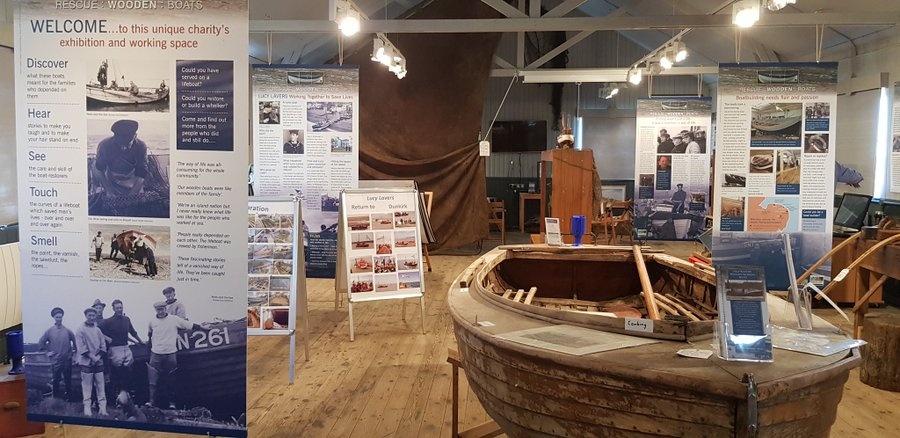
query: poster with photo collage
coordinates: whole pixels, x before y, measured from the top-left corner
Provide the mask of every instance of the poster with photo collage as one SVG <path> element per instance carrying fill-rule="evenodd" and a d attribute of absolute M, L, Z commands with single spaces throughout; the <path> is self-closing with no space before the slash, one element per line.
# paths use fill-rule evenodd
<path fill-rule="evenodd" d="M 298 241 L 298 231 L 297 222 L 299 206 L 297 202 L 290 199 L 278 200 L 262 200 L 258 198 L 251 198 L 249 202 L 247 235 L 248 255 L 247 280 L 248 302 L 247 313 L 248 335 L 281 331 L 290 334 L 294 327 L 296 303 L 296 266 L 303 261 L 295 253 Z"/>
<path fill-rule="evenodd" d="M 421 260 L 421 241 L 418 224 L 418 196 L 415 190 L 359 189 L 342 192 L 342 201 L 345 227 L 344 252 L 346 259 L 349 302 L 395 298 L 405 298 L 422 296 L 424 290 Z"/>

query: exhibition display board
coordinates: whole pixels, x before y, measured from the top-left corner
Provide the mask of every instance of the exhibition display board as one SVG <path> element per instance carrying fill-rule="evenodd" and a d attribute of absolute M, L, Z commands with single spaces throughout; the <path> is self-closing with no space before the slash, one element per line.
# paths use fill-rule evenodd
<path fill-rule="evenodd" d="M 710 176 L 710 145 L 708 141 L 711 122 L 711 111 L 712 103 L 710 98 L 679 98 L 638 99 L 636 117 L 634 230 L 639 239 L 686 240 L 694 239 L 703 232 L 708 208 Z"/>
<path fill-rule="evenodd" d="M 305 236 L 306 275 L 315 278 L 334 278 L 337 253 L 337 227 L 339 211 L 339 194 L 342 189 L 357 188 L 359 171 L 359 91 L 359 67 L 272 65 L 254 65 L 252 78 L 253 106 L 257 112 L 253 125 L 254 194 L 258 196 L 280 196 L 295 195 L 301 197 L 304 221 L 301 225 Z"/>
<path fill-rule="evenodd" d="M 417 190 L 380 188 L 345 190 L 341 193 L 342 260 L 341 264 L 345 271 L 347 283 L 351 341 L 354 337 L 352 306 L 355 302 L 420 297 L 424 329 L 424 284 L 419 216 L 420 199 Z"/>
<path fill-rule="evenodd" d="M 712 251 L 714 263 L 764 266 L 767 286 L 771 289 L 787 289 L 789 284 L 781 234 L 790 234 L 796 272 L 802 272 L 831 249 L 833 214 L 832 210 L 834 187 L 837 63 L 788 64 L 721 64 L 719 71 L 715 183 L 714 237 Z"/>
<path fill-rule="evenodd" d="M 306 238 L 305 233 L 301 236 L 299 227 L 302 217 L 298 198 L 270 199 L 255 197 L 249 200 L 247 241 L 248 249 L 248 293 L 247 322 L 249 335 L 290 336 L 289 379 L 293 384 L 294 376 L 296 325 L 298 303 L 302 311 L 307 361 L 309 357 L 308 340 L 308 322 L 306 280 L 304 265 L 304 251 L 296 251 Z"/>
<path fill-rule="evenodd" d="M 890 183 L 889 181 L 890 192 L 896 193 L 900 193 L 900 83 L 894 83 L 894 91 L 892 129 L 890 156 Z"/>
<path fill-rule="evenodd" d="M 33 1 L 16 3 L 15 48 L 18 178 L 22 262 L 21 267 L 29 420 L 224 436 L 246 436 L 246 260 L 244 256 L 246 227 L 247 111 L 243 99 L 247 96 L 248 2 L 225 0 L 217 2 L 85 2 Z"/>

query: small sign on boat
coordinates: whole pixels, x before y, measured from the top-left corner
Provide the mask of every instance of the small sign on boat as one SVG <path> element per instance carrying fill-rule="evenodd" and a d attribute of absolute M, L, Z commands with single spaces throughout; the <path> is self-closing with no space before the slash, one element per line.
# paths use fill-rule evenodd
<path fill-rule="evenodd" d="M 624 328 L 628 331 L 633 331 L 647 333 L 653 333 L 653 320 L 648 319 L 636 318 L 625 318 L 625 323 Z"/>

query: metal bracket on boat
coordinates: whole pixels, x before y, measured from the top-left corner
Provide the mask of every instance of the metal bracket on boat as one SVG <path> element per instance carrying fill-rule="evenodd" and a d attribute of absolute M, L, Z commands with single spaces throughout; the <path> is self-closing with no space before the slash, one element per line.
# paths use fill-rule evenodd
<path fill-rule="evenodd" d="M 747 409 L 747 420 L 749 436 L 754 437 L 757 435 L 759 427 L 758 424 L 758 400 L 757 385 L 752 373 L 748 373 L 743 375 L 742 382 L 748 384 Z"/>

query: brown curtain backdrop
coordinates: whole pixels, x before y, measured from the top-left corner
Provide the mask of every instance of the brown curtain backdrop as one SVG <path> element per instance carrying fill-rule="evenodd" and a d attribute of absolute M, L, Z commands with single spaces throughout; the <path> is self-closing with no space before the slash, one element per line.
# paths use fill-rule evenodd
<path fill-rule="evenodd" d="M 493 33 L 470 34 L 388 34 L 389 38 L 407 59 L 408 76 L 400 80 L 384 66 L 370 60 L 372 44 L 367 41 L 354 53 L 344 59 L 345 64 L 360 65 L 359 179 L 415 179 L 421 190 L 435 192 L 431 219 L 437 239 L 432 249 L 459 247 L 486 236 L 488 212 L 484 163 L 477 150 L 484 98 L 494 53 L 501 35 Z M 436 0 L 410 18 L 423 19 L 452 18 L 495 18 L 500 14 L 477 0 Z"/>

